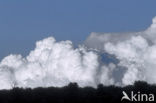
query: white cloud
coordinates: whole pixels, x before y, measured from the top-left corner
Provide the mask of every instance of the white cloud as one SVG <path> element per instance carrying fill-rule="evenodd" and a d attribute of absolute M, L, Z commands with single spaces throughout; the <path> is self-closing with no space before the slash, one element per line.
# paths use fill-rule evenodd
<path fill-rule="evenodd" d="M 150 83 L 156 83 L 156 61 L 156 18 L 154 18 L 153 23 L 147 30 L 139 32 L 131 33 L 106 33 L 102 34 L 98 33 L 93 33 L 89 36 L 85 42 L 87 47 L 81 46 L 75 49 L 73 46 L 71 41 L 62 41 L 58 42 L 52 37 L 41 40 L 36 43 L 36 48 L 30 52 L 29 56 L 23 57 L 20 55 L 11 54 L 3 59 L 0 63 L 0 85 L 1 83 L 0 89 L 10 89 L 15 86 L 20 87 L 29 87 L 33 88 L 38 87 L 45 87 L 54 86 L 61 87 L 66 85 L 71 82 L 76 82 L 82 87 L 87 86 L 91 86 L 95 87 L 101 83 L 105 85 L 110 85 L 112 84 L 121 86 L 131 84 L 138 80 L 144 80 Z M 100 52 L 93 50 L 97 48 Z M 108 60 L 110 56 L 112 60 Z M 105 59 L 102 59 L 104 54 Z M 118 62 L 114 62 L 115 59 Z"/>
<path fill-rule="evenodd" d="M 53 37 L 49 37 L 36 43 L 36 48 L 26 57 L 25 58 L 20 55 L 10 55 L 6 57 L 1 61 L 0 66 L 0 84 L 4 84 L 0 87 L 0 89 L 9 89 L 13 87 L 13 86 L 22 87 L 33 87 L 31 88 L 42 86 L 40 87 L 57 86 L 59 87 L 67 85 L 70 82 L 76 82 L 81 86 L 90 86 L 97 87 L 95 86 L 101 82 L 101 81 L 97 82 L 97 80 L 105 79 L 106 80 L 101 83 L 107 83 L 108 86 L 113 80 L 111 79 L 107 76 L 109 71 L 108 67 L 106 69 L 100 66 L 99 62 L 98 61 L 98 56 L 96 52 L 87 50 L 88 49 L 82 46 L 78 48 L 74 49 L 71 41 L 66 41 L 56 42 L 54 38 Z M 98 75 L 97 75 L 101 67 L 103 70 L 104 70 L 102 74 Z"/>
<path fill-rule="evenodd" d="M 102 34 L 94 33 L 89 36 L 86 41 L 86 45 L 88 45 L 88 47 L 94 48 L 98 47 L 99 44 L 101 44 L 99 48 L 97 48 L 111 55 L 115 55 L 115 56 L 119 61 L 119 63 L 115 65 L 126 67 L 126 71 L 122 79 L 122 84 L 125 85 L 131 84 L 138 80 L 144 80 L 148 82 L 149 83 L 156 83 L 156 68 L 155 70 L 156 64 L 155 62 L 156 60 L 156 17 L 154 19 L 153 17 L 153 22 L 151 26 L 144 31 L 132 33 L 120 33 L 108 34 L 106 33 Z M 95 44 L 92 46 L 87 44 L 93 44 L 91 43 Z"/>

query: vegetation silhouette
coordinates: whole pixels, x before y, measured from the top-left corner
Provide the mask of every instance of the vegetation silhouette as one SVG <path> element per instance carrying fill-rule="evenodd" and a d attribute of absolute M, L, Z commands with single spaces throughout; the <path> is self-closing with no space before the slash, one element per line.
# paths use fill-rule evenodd
<path fill-rule="evenodd" d="M 122 91 L 125 91 L 129 96 L 132 90 L 133 91 L 136 93 L 139 91 L 139 92 L 144 93 L 149 93 L 156 94 L 156 85 L 150 85 L 145 82 L 141 81 L 138 81 L 133 84 L 135 85 L 129 85 L 124 87 L 110 86 L 105 86 L 101 84 L 98 85 L 97 88 L 87 87 L 82 88 L 77 85 L 77 83 L 71 83 L 67 86 L 59 88 L 58 87 L 54 87 L 42 88 L 41 87 L 33 89 L 27 88 L 18 88 L 16 87 L 10 90 L 0 90 L 0 103 L 115 103 L 119 102 L 126 103 L 130 103 L 130 101 L 126 100 L 121 101 L 122 95 L 123 97 Z M 143 103 L 145 102 L 140 102 Z"/>

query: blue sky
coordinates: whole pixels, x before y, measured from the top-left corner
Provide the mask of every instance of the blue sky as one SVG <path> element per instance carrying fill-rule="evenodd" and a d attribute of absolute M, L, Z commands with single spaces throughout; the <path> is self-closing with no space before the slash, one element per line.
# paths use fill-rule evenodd
<path fill-rule="evenodd" d="M 29 53 L 29 51 L 33 49 L 35 45 L 35 42 L 49 36 L 54 36 L 58 40 L 72 40 L 76 44 L 83 42 L 86 38 L 91 32 L 121 32 L 138 31 L 143 30 L 148 27 L 152 23 L 151 19 L 156 15 L 156 0 L 0 0 L 0 59 L 1 59 L 11 53 L 20 54 L 25 55 Z"/>

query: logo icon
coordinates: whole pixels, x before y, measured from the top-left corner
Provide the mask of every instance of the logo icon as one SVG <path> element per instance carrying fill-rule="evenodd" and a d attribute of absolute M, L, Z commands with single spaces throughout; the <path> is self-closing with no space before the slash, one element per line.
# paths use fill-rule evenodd
<path fill-rule="evenodd" d="M 131 101 L 131 99 L 130 99 L 125 91 L 121 92 L 123 93 L 123 98 L 122 96 L 121 101 L 124 99 Z"/>
<path fill-rule="evenodd" d="M 154 94 L 144 94 L 146 93 L 143 94 L 139 92 L 135 93 L 134 93 L 132 90 L 130 95 L 128 95 L 124 90 L 122 93 L 123 95 L 121 99 L 121 101 L 125 100 L 132 101 L 154 101 Z"/>

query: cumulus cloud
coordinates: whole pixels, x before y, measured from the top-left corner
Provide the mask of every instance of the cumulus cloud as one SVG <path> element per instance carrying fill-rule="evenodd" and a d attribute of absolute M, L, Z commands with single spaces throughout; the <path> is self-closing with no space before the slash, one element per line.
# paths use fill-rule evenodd
<path fill-rule="evenodd" d="M 38 87 L 44 87 L 55 86 L 59 87 L 64 86 L 71 82 L 76 82 L 82 87 L 87 86 L 91 86 L 96 87 L 97 84 L 102 83 L 108 85 L 114 82 L 113 81 L 109 75 L 111 74 L 109 67 L 102 66 L 99 62 L 98 56 L 96 52 L 88 50 L 88 49 L 82 46 L 78 48 L 74 49 L 71 41 L 66 41 L 56 42 L 54 38 L 53 37 L 49 37 L 36 43 L 36 48 L 30 52 L 30 53 L 27 57 L 23 57 L 20 55 L 14 55 L 12 54 L 6 57 L 1 61 L 0 66 L 0 85 L 1 83 L 0 89 L 10 89 L 15 86 L 18 87 L 29 87 L 33 88 Z M 102 73 L 99 72 L 102 71 Z"/>
<path fill-rule="evenodd" d="M 63 41 L 57 42 L 54 37 L 49 37 L 44 39 L 37 42 L 35 49 L 30 52 L 28 56 L 24 57 L 18 54 L 12 54 L 4 58 L 0 63 L 0 89 L 10 89 L 14 87 L 29 87 L 33 88 L 38 87 L 47 87 L 52 86 L 61 87 L 66 85 L 71 82 L 77 82 L 80 87 L 89 86 L 95 87 L 101 83 L 105 85 L 117 85 L 122 86 L 132 84 L 138 80 L 143 80 L 149 83 L 156 83 L 156 61 L 156 17 L 155 17 L 151 26 L 145 30 L 140 32 L 118 33 L 93 33 L 87 38 L 85 42 L 85 46 L 80 45 L 78 48 L 74 48 L 72 42 L 67 40 L 68 41 Z"/>
<path fill-rule="evenodd" d="M 115 64 L 119 66 L 125 67 L 126 71 L 123 75 L 122 82 L 123 85 L 133 84 L 135 82 L 133 81 L 142 80 L 146 81 L 149 83 L 156 83 L 156 68 L 155 70 L 156 65 L 155 60 L 156 62 L 156 16 L 154 19 L 153 17 L 153 22 L 151 26 L 145 30 L 140 32 L 126 33 L 105 33 L 101 34 L 97 33 L 93 33 L 86 39 L 85 43 L 88 47 L 100 50 L 109 54 L 115 56 L 115 58 L 119 60 L 119 61 L 120 62 Z"/>

